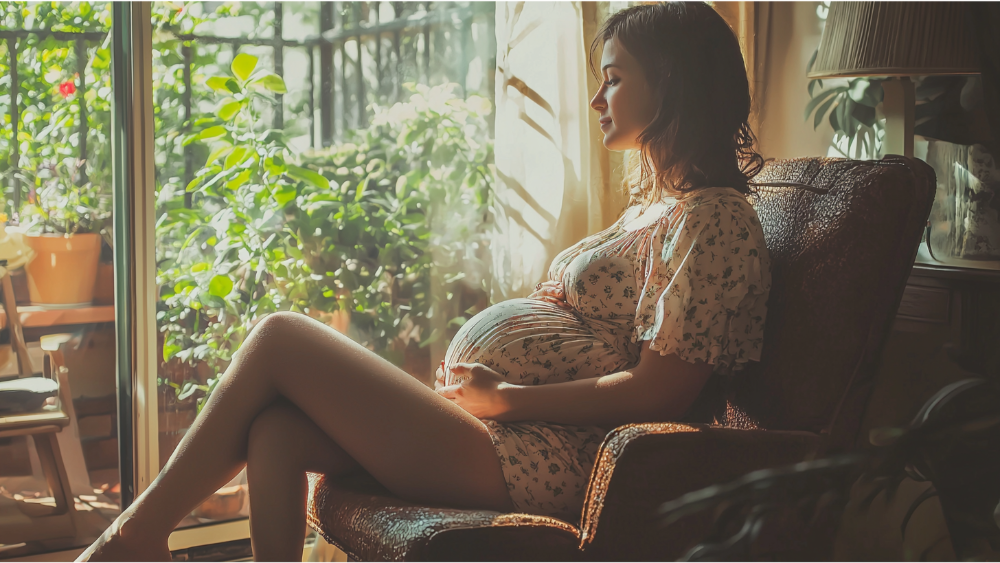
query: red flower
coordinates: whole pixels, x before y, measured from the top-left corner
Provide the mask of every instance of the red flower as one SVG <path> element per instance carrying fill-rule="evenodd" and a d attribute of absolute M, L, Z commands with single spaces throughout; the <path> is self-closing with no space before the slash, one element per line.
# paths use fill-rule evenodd
<path fill-rule="evenodd" d="M 59 85 L 59 91 L 63 98 L 67 98 L 72 95 L 76 92 L 76 87 L 74 81 L 65 81 Z"/>

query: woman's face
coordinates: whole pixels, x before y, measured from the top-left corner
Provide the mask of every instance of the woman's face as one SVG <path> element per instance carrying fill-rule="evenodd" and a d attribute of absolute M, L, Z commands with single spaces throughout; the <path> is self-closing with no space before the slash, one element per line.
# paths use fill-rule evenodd
<path fill-rule="evenodd" d="M 616 37 L 605 43 L 601 63 L 601 70 L 604 81 L 600 88 L 591 101 L 591 107 L 600 114 L 601 129 L 604 134 L 603 144 L 610 150 L 621 151 L 640 148 L 638 136 L 652 120 L 657 110 L 657 102 L 652 88 L 647 82 L 644 74 L 637 61 L 622 47 Z"/>

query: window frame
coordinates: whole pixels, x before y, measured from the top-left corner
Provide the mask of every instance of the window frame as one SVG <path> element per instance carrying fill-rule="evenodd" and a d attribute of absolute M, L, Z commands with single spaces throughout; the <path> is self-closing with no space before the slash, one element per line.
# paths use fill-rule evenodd
<path fill-rule="evenodd" d="M 112 72 L 113 78 L 112 149 L 114 215 L 114 259 L 117 356 L 116 377 L 118 397 L 119 443 L 119 465 L 122 487 L 122 510 L 126 508 L 148 487 L 159 472 L 157 370 L 156 286 L 155 281 L 155 181 L 152 58 L 152 23 L 150 2 L 120 2 L 112 5 Z M 249 538 L 249 519 L 239 519 L 178 530 L 171 534 L 168 545 L 173 550 Z"/>

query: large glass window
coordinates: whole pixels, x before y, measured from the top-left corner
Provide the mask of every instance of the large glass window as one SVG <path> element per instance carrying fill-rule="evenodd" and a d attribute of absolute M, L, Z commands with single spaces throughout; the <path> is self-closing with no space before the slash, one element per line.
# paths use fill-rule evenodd
<path fill-rule="evenodd" d="M 160 464 L 166 462 L 255 322 L 272 311 L 289 310 L 308 314 L 351 336 L 428 384 L 450 336 L 470 316 L 487 305 L 488 274 L 485 243 L 492 172 L 491 116 L 495 49 L 493 4 L 368 2 L 346 3 L 153 3 L 153 80 L 155 108 L 157 311 L 161 356 L 158 384 Z M 181 527 L 246 516 L 249 508 L 245 474 L 239 475 L 190 515 Z"/>
<path fill-rule="evenodd" d="M 110 4 L 106 2 L 0 2 L 0 265 L 0 280 L 9 281 L 13 296 L 0 312 L 0 381 L 5 387 L 43 380 L 58 382 L 58 390 L 44 403 L 7 394 L 0 404 L 0 558 L 18 557 L 90 543 L 119 513 L 120 492 L 115 376 L 114 286 L 111 259 L 111 105 Z"/>
<path fill-rule="evenodd" d="M 493 3 L 313 2 L 154 2 L 151 11 L 155 182 L 156 342 L 158 361 L 156 426 L 160 467 L 166 462 L 254 323 L 271 311 L 290 310 L 308 314 L 349 335 L 428 384 L 452 334 L 487 303 L 489 281 L 485 239 L 490 220 L 495 39 Z M 57 438 L 69 474 L 75 528 L 60 520 L 41 520 L 61 510 L 32 436 L 0 434 L 0 558 L 86 546 L 119 514 L 122 486 L 118 468 L 119 438 L 145 440 L 145 435 L 120 436 L 115 381 L 114 276 L 111 264 L 111 102 L 111 5 L 103 2 L 44 3 L 0 2 L 0 224 L 0 260 L 7 259 L 24 336 L 0 317 L 0 380 L 19 379 L 43 370 L 43 343 L 52 360 L 68 368 L 65 400 L 49 401 L 42 410 L 69 409 L 72 422 Z M 249 507 L 245 475 L 240 474 L 185 519 L 181 528 L 245 517 Z M 68 262 L 44 242 L 90 248 L 71 274 L 57 274 L 47 289 L 65 290 L 61 296 L 50 294 L 33 266 Z"/>

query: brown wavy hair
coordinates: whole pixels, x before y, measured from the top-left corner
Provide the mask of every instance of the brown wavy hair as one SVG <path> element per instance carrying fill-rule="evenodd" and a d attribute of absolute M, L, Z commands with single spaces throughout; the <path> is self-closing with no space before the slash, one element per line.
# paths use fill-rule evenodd
<path fill-rule="evenodd" d="M 763 169 L 764 160 L 755 149 L 756 139 L 748 123 L 751 107 L 751 97 L 745 65 L 738 39 L 732 29 L 713 8 L 702 2 L 667 2 L 629 7 L 610 16 L 590 46 L 590 70 L 601 81 L 593 63 L 597 47 L 615 38 L 639 64 L 660 102 L 655 116 L 639 136 L 640 158 L 631 158 L 626 183 L 632 194 L 631 206 L 639 200 L 646 207 L 659 199 L 665 187 L 682 193 L 705 187 L 729 186 L 747 195 L 749 180 Z"/>

